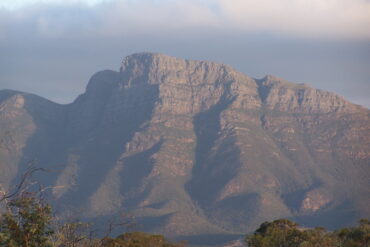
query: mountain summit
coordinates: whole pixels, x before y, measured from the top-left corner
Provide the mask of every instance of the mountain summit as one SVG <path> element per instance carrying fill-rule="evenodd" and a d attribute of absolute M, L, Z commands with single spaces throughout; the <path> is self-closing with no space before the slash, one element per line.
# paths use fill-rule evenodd
<path fill-rule="evenodd" d="M 291 218 L 305 225 L 321 225 L 334 228 L 353 223 L 361 217 L 369 217 L 370 193 L 370 111 L 347 101 L 338 95 L 291 82 L 269 75 L 261 79 L 254 79 L 226 65 L 212 62 L 186 60 L 154 53 L 140 53 L 125 57 L 119 71 L 101 71 L 92 76 L 84 93 L 71 104 L 59 105 L 34 95 L 6 90 L 0 91 L 0 185 L 7 188 L 25 168 L 30 159 L 38 165 L 53 170 L 42 182 L 53 187 L 52 194 L 62 211 L 72 208 L 89 218 L 98 219 L 122 211 L 134 214 L 144 229 L 194 241 L 214 235 L 226 237 L 254 230 L 263 221 L 285 217 Z"/>

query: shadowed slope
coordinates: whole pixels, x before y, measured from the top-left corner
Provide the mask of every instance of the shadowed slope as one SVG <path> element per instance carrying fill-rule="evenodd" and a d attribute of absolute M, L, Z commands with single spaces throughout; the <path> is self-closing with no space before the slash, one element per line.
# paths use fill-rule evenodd
<path fill-rule="evenodd" d="M 61 208 L 72 207 L 86 217 L 101 219 L 122 210 L 136 215 L 145 230 L 164 233 L 173 237 L 180 236 L 194 239 L 215 234 L 228 237 L 255 229 L 262 221 L 283 217 L 291 217 L 308 224 L 336 227 L 356 221 L 358 217 L 369 217 L 370 135 L 370 110 L 353 104 L 334 94 L 271 76 L 256 80 L 222 64 L 202 61 L 190 61 L 152 53 L 138 53 L 124 59 L 119 72 L 111 71 L 98 72 L 91 79 L 85 92 L 69 105 L 58 105 L 34 96 L 8 91 L 0 91 L 0 170 L 0 182 L 7 187 L 26 160 L 33 158 L 54 169 L 44 182 L 55 187 L 52 193 Z M 335 217 L 335 222 L 327 219 Z"/>

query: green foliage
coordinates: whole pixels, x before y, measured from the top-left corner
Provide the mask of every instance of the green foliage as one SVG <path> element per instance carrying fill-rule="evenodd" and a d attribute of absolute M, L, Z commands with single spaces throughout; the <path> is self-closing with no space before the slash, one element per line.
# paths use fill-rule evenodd
<path fill-rule="evenodd" d="M 32 193 L 23 193 L 22 195 L 9 202 L 7 206 L 7 212 L 2 215 L 0 219 L 0 246 L 13 247 L 51 247 L 49 240 L 49 238 L 53 233 L 50 227 L 50 223 L 52 219 L 52 211 L 50 206 L 37 199 Z"/>
<path fill-rule="evenodd" d="M 270 222 L 264 222 L 255 232 L 255 233 L 246 237 L 246 241 L 249 247 L 370 247 L 370 221 L 366 219 L 360 220 L 358 226 L 350 228 L 345 228 L 335 231 L 334 233 L 328 232 L 323 227 L 318 227 L 311 229 L 300 228 L 296 223 L 285 219 L 281 219 Z"/>
<path fill-rule="evenodd" d="M 27 192 L 31 184 L 28 180 L 33 173 L 44 169 L 30 167 L 22 176 L 20 182 L 12 193 L 6 191 L 0 198 L 0 203 L 5 205 L 5 212 L 0 217 L 0 247 L 122 247 L 178 247 L 184 245 L 177 245 L 169 243 L 162 235 L 153 235 L 140 232 L 126 233 L 116 238 L 109 237 L 110 233 L 117 227 L 130 227 L 133 223 L 127 220 L 127 215 L 122 214 L 118 223 L 116 218 L 110 222 L 106 236 L 102 238 L 93 238 L 95 230 L 91 230 L 91 224 L 74 220 L 65 222 L 58 226 L 58 219 L 52 215 L 52 207 L 43 201 L 42 194 L 43 190 L 33 193 Z"/>
<path fill-rule="evenodd" d="M 7 203 L 7 211 L 0 216 L 0 247 L 93 247 L 179 247 L 183 245 L 173 244 L 169 242 L 161 235 L 153 235 L 141 232 L 126 233 L 116 238 L 106 237 L 102 239 L 93 239 L 88 235 L 91 231 L 91 225 L 83 222 L 68 222 L 59 227 L 52 227 L 53 218 L 51 207 L 43 202 L 40 198 L 31 193 L 24 193 Z"/>
<path fill-rule="evenodd" d="M 108 239 L 104 245 L 104 247 L 179 247 L 184 245 L 178 244 L 174 244 L 170 243 L 161 235 L 153 235 L 141 232 L 134 232 L 132 233 L 126 233 L 114 239 Z"/>
<path fill-rule="evenodd" d="M 256 230 L 256 234 L 252 237 L 248 239 L 248 244 L 251 246 L 261 247 L 274 246 L 282 246 L 282 247 L 295 245 L 299 231 L 296 227 L 297 225 L 290 221 L 283 219 L 269 223 L 268 221 L 264 223 Z"/>
<path fill-rule="evenodd" d="M 361 219 L 359 222 L 359 226 L 354 227 L 350 228 L 344 228 L 337 231 L 336 232 L 337 235 L 343 244 L 342 246 L 345 247 L 370 247 L 370 221 L 367 219 Z"/>
<path fill-rule="evenodd" d="M 89 232 L 90 230 L 91 224 L 86 223 L 77 221 L 72 221 L 74 222 L 69 222 L 65 223 L 56 229 L 52 238 L 53 246 L 58 247 L 69 247 L 88 246 L 92 246 Z M 99 242 L 97 239 L 95 242 Z"/>
<path fill-rule="evenodd" d="M 181 247 L 185 244 L 176 244 L 168 242 L 162 235 L 152 235 L 147 233 L 139 232 L 125 233 L 115 238 L 109 237 L 109 233 L 103 238 L 91 238 L 91 225 L 86 223 L 76 221 L 64 223 L 59 228 L 52 224 L 54 219 L 51 207 L 43 201 L 41 197 L 33 193 L 23 192 L 22 193 L 6 203 L 6 211 L 0 217 L 0 247 Z M 359 225 L 355 227 L 345 228 L 332 232 L 327 232 L 324 228 L 318 227 L 311 229 L 299 227 L 298 224 L 286 219 L 281 219 L 271 222 L 265 222 L 256 230 L 254 234 L 247 236 L 245 240 L 249 247 L 370 247 L 370 221 L 365 219 L 359 220 Z M 110 229 L 116 225 L 112 223 Z"/>
<path fill-rule="evenodd" d="M 266 222 L 261 225 L 256 231 L 253 235 L 247 237 L 246 241 L 250 247 L 290 247 L 294 246 L 299 247 L 337 247 L 338 242 L 336 238 L 333 234 L 326 232 L 324 228 L 305 229 L 299 228 L 297 224 L 288 220 L 284 219 L 280 219 L 272 222 Z"/>

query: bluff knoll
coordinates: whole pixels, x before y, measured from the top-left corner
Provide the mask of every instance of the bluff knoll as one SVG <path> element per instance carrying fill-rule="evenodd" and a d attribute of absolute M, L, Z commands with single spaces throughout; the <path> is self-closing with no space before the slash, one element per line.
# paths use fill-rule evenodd
<path fill-rule="evenodd" d="M 223 235 L 245 233 L 254 229 L 263 221 L 284 217 L 289 217 L 306 225 L 322 225 L 328 227 L 340 227 L 370 215 L 370 110 L 351 103 L 335 94 L 315 89 L 303 84 L 295 84 L 273 76 L 257 79 L 245 75 L 226 65 L 210 62 L 185 60 L 158 54 L 140 53 L 125 58 L 119 72 L 106 70 L 96 73 L 89 82 L 85 92 L 69 105 L 59 105 L 34 95 L 7 90 L 0 90 L 0 184 L 6 189 L 22 172 L 30 160 L 52 171 L 39 178 L 43 184 L 54 187 L 51 193 L 61 211 L 72 209 L 89 218 L 101 218 L 123 210 L 135 215 L 142 230 L 160 232 L 173 237 Z"/>

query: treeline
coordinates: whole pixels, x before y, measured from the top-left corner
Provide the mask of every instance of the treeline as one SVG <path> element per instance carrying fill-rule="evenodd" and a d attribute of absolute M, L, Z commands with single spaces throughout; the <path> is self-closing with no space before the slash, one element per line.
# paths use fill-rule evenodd
<path fill-rule="evenodd" d="M 0 209 L 4 209 L 0 215 L 0 247 L 183 247 L 186 243 L 172 243 L 168 241 L 161 235 L 156 235 L 140 232 L 127 232 L 117 237 L 112 237 L 111 234 L 116 226 L 126 228 L 132 223 L 123 221 L 110 223 L 104 236 L 97 237 L 91 224 L 86 223 L 75 220 L 60 220 L 54 215 L 51 207 L 43 198 L 43 190 L 39 189 L 35 192 L 29 192 L 28 179 L 37 169 L 31 169 L 25 173 L 15 190 L 11 193 L 0 190 Z M 360 220 L 357 226 L 337 230 L 333 232 L 327 231 L 323 227 L 309 228 L 304 228 L 287 219 L 281 219 L 270 222 L 265 222 L 252 234 L 246 236 L 245 244 L 250 247 L 370 247 L 370 221 L 366 219 Z M 123 228 L 121 232 L 126 232 Z"/>
<path fill-rule="evenodd" d="M 333 232 L 326 231 L 323 227 L 309 228 L 304 228 L 300 227 L 295 223 L 286 219 L 281 219 L 271 222 L 265 222 L 251 235 L 247 236 L 245 240 L 249 247 L 370 247 L 370 221 L 366 219 L 359 220 L 358 226 L 348 228 L 344 228 Z"/>
<path fill-rule="evenodd" d="M 31 163 L 25 173 L 21 176 L 20 181 L 12 190 L 6 191 L 0 187 L 0 247 L 181 247 L 185 245 L 184 243 L 172 243 L 168 241 L 161 235 L 156 235 L 140 232 L 130 232 L 126 229 L 133 225 L 129 217 L 115 217 L 114 220 L 107 222 L 106 229 L 96 230 L 92 224 L 83 222 L 69 217 L 62 219 L 54 215 L 52 208 L 44 198 L 45 194 L 45 189 L 36 181 L 31 180 L 34 173 L 46 170 L 42 168 L 34 168 Z M 113 231 L 126 232 L 116 237 L 111 236 Z"/>
<path fill-rule="evenodd" d="M 56 217 L 52 213 L 52 208 L 34 193 L 24 192 L 14 198 L 6 202 L 6 210 L 0 217 L 0 246 L 7 247 L 178 247 L 185 246 L 185 243 L 172 243 L 168 241 L 161 235 L 156 235 L 140 232 L 128 232 L 116 237 L 112 237 L 107 234 L 103 237 L 98 238 L 94 236 L 92 229 L 90 224 L 76 221 L 68 222 L 58 225 L 55 221 Z M 309 228 L 304 228 L 293 222 L 286 219 L 281 219 L 270 222 L 265 222 L 252 234 L 246 236 L 245 243 L 250 247 L 370 247 L 370 221 L 366 219 L 361 219 L 356 227 L 344 228 L 333 232 L 327 231 L 323 227 Z"/>
<path fill-rule="evenodd" d="M 112 229 L 103 237 L 99 238 L 94 234 L 94 230 L 90 224 L 76 221 L 59 224 L 53 215 L 51 206 L 44 202 L 41 198 L 37 196 L 37 193 L 24 192 L 17 195 L 15 198 L 5 201 L 6 210 L 0 217 L 0 246 L 5 247 L 180 247 L 185 245 L 181 243 L 177 244 L 168 242 L 162 235 L 156 235 L 140 232 L 128 232 L 114 238 L 108 235 Z M 112 228 L 112 224 L 107 227 Z"/>

